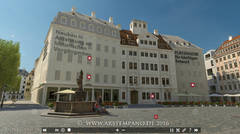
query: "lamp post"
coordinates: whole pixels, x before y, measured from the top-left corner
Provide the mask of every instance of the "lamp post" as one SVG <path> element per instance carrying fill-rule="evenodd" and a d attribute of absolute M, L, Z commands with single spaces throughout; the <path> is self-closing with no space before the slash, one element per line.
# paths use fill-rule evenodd
<path fill-rule="evenodd" d="M 3 85 L 2 90 L 3 88 L 3 91 L 1 99 L 1 107 L 0 105 L 1 109 L 3 107 L 3 103 L 5 98 L 5 90 L 7 87 L 7 85 Z"/>

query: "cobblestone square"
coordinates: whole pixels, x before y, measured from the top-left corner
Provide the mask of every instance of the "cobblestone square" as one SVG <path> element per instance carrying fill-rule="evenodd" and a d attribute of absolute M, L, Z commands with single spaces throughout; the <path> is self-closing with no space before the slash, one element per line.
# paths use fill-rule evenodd
<path fill-rule="evenodd" d="M 148 108 L 136 108 L 114 109 L 108 109 L 111 115 L 101 116 L 97 117 L 77 118 L 66 118 L 46 117 L 40 116 L 40 115 L 49 111 L 48 107 L 42 107 L 36 104 L 26 103 L 21 104 L 17 104 L 13 105 L 10 104 L 4 106 L 6 107 L 0 112 L 0 134 L 41 134 L 41 127 L 115 127 L 108 124 L 110 126 L 95 124 L 91 122 L 93 122 L 126 121 L 153 121 L 154 123 L 144 127 L 201 127 L 202 129 L 201 134 L 240 134 L 240 117 L 239 113 L 240 109 L 239 107 L 176 107 Z M 158 114 L 158 119 L 154 119 L 154 114 Z"/>

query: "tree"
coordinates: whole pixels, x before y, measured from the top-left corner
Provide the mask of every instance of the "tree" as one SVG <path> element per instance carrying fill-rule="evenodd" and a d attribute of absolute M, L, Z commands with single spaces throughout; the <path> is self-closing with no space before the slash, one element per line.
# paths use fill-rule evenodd
<path fill-rule="evenodd" d="M 4 91 L 15 91 L 19 89 L 19 75 L 18 77 L 20 62 L 20 57 L 19 46 L 19 42 L 15 43 L 12 41 L 8 41 L 0 39 L 0 94 L 4 93 L 2 92 Z M 3 89 L 4 84 L 7 87 Z M 2 100 L 4 99 L 2 98 L 1 98 Z M 2 95 L 0 95 L 1 97 Z"/>

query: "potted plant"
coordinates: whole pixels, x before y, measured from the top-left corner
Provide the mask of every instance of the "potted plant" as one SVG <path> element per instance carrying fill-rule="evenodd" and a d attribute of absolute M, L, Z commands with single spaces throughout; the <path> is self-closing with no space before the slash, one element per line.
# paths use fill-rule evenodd
<path fill-rule="evenodd" d="M 53 109 L 54 105 L 52 102 L 49 102 L 48 105 L 49 109 Z"/>

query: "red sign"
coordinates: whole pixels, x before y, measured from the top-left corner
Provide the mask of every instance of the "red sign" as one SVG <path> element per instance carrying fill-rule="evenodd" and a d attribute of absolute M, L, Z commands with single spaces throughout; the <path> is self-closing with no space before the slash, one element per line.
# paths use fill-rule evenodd
<path fill-rule="evenodd" d="M 195 83 L 193 82 L 191 82 L 190 86 L 193 87 L 195 87 Z"/>
<path fill-rule="evenodd" d="M 87 74 L 87 79 L 90 80 L 91 78 L 91 74 Z"/>
<path fill-rule="evenodd" d="M 158 114 L 155 114 L 154 117 L 154 119 L 158 119 Z"/>
<path fill-rule="evenodd" d="M 88 61 L 91 61 L 92 60 L 92 56 L 87 56 Z"/>
<path fill-rule="evenodd" d="M 150 97 L 152 99 L 154 99 L 155 95 L 154 97 L 154 94 L 151 94 Z"/>

